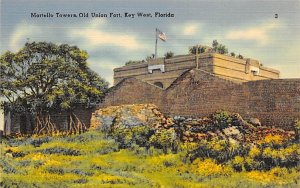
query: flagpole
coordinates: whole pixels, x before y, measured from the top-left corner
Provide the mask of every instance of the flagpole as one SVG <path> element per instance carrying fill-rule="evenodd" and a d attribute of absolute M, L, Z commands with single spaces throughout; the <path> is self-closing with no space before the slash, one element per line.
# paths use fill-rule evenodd
<path fill-rule="evenodd" d="M 155 33 L 156 37 L 155 48 L 155 60 L 157 57 L 157 44 L 158 40 L 157 33 L 157 29 L 156 27 L 156 32 Z"/>

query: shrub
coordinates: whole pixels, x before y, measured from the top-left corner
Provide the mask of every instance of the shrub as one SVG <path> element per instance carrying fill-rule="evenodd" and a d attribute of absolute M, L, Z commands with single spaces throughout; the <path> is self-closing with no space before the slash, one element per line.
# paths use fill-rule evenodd
<path fill-rule="evenodd" d="M 250 148 L 246 145 L 240 144 L 235 144 L 230 142 L 226 140 L 221 140 L 217 138 L 215 138 L 211 141 L 206 141 L 200 142 L 198 148 L 190 152 L 189 153 L 190 160 L 193 161 L 198 158 L 203 158 L 201 159 L 207 158 L 211 158 L 215 159 L 218 163 L 223 163 L 228 161 L 232 159 L 236 156 L 244 156 L 248 153 L 249 149 Z"/>
<path fill-rule="evenodd" d="M 62 175 L 65 174 L 65 170 L 63 168 L 55 167 L 49 166 L 51 167 L 47 167 L 47 169 L 46 169 L 49 173 Z"/>
<path fill-rule="evenodd" d="M 172 58 L 174 55 L 175 54 L 171 51 L 164 54 L 164 55 L 166 59 Z"/>
<path fill-rule="evenodd" d="M 151 145 L 157 148 L 162 149 L 164 153 L 167 153 L 168 149 L 170 149 L 174 152 L 177 152 L 178 148 L 178 139 L 176 135 L 176 133 L 174 129 L 170 129 L 166 130 L 167 129 L 163 129 L 159 131 L 158 131 L 153 135 L 150 137 L 149 141 L 150 145 Z"/>
<path fill-rule="evenodd" d="M 18 166 L 20 166 L 25 167 L 30 165 L 31 161 L 29 160 L 21 160 L 20 162 L 19 160 Z"/>
<path fill-rule="evenodd" d="M 25 155 L 26 154 L 18 150 L 9 149 L 5 151 L 7 152 L 5 153 L 9 153 L 13 156 L 11 157 L 24 157 Z"/>
<path fill-rule="evenodd" d="M 239 156 L 235 156 L 233 160 L 233 162 L 232 166 L 235 171 L 241 172 L 243 170 L 244 162 L 244 158 Z"/>
<path fill-rule="evenodd" d="M 43 137 L 31 140 L 30 143 L 32 145 L 35 147 L 38 147 L 44 143 L 47 143 L 52 140 L 52 137 L 50 137 L 46 136 L 48 137 Z"/>
<path fill-rule="evenodd" d="M 201 160 L 197 159 L 192 163 L 191 168 L 190 170 L 197 175 L 203 176 L 214 177 L 223 176 L 227 176 L 231 174 L 233 172 L 230 170 L 231 169 L 220 164 L 217 164 L 214 160 L 210 159 Z"/>
<path fill-rule="evenodd" d="M 85 172 L 79 169 L 75 169 L 71 170 L 72 173 L 82 176 L 91 176 L 94 174 L 91 172 Z"/>
<path fill-rule="evenodd" d="M 80 184 L 87 183 L 89 181 L 87 179 L 81 178 L 82 179 L 75 180 L 74 183 L 79 183 Z"/>
<path fill-rule="evenodd" d="M 232 118 L 230 113 L 226 111 L 218 111 L 212 115 L 212 119 L 215 121 L 217 126 L 221 129 L 228 127 L 228 125 L 232 123 Z"/>
<path fill-rule="evenodd" d="M 17 172 L 16 169 L 8 160 L 1 157 L 0 162 L 0 166 L 4 173 L 15 173 Z"/>
<path fill-rule="evenodd" d="M 49 148 L 41 150 L 40 152 L 44 154 L 58 154 L 67 155 L 76 156 L 80 155 L 80 152 L 79 151 L 68 148 L 54 147 L 53 148 Z"/>
<path fill-rule="evenodd" d="M 148 141 L 150 137 L 154 133 L 152 129 L 149 128 L 151 127 L 145 126 L 134 126 L 136 127 L 127 128 L 123 128 L 114 130 L 112 134 L 113 138 L 119 143 L 120 148 L 127 148 L 131 146 L 133 144 L 137 144 L 138 146 L 147 147 L 149 146 Z"/>

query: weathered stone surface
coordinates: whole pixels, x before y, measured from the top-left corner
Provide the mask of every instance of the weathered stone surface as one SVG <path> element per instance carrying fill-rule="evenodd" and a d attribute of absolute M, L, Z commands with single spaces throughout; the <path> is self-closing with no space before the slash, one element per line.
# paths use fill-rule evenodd
<path fill-rule="evenodd" d="M 181 116 L 175 116 L 174 118 L 168 117 L 161 113 L 159 109 L 155 105 L 149 104 L 139 104 L 135 105 L 129 105 L 113 106 L 101 109 L 93 113 L 91 125 L 93 129 L 107 130 L 127 128 L 138 126 L 148 126 L 156 131 L 160 131 L 162 129 L 174 129 L 177 135 L 181 140 L 191 142 L 198 142 L 204 139 L 212 139 L 216 137 L 235 142 L 249 142 L 251 143 L 259 140 L 270 134 L 282 135 L 287 139 L 293 138 L 295 136 L 295 132 L 291 131 L 284 131 L 283 129 L 271 128 L 263 126 L 254 126 L 251 124 L 246 122 L 239 114 L 233 113 L 229 113 L 229 115 L 231 122 L 224 126 L 219 124 L 212 116 L 203 118 L 188 118 Z"/>
<path fill-rule="evenodd" d="M 170 124 L 173 122 L 170 120 L 165 118 L 163 114 L 159 111 L 155 105 L 149 104 L 138 104 L 136 105 L 131 105 L 113 106 L 97 110 L 93 114 L 91 120 L 91 128 L 95 129 L 98 128 L 106 130 L 110 129 L 123 128 L 129 128 L 137 126 L 143 126 L 145 125 L 153 127 L 159 128 L 165 124 L 167 125 L 167 119 Z"/>
<path fill-rule="evenodd" d="M 250 124 L 257 126 L 261 126 L 261 123 L 258 118 L 250 118 L 249 121 Z"/>

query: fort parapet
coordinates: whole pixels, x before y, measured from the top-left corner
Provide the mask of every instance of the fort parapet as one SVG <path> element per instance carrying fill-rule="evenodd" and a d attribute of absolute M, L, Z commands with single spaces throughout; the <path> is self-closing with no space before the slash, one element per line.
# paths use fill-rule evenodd
<path fill-rule="evenodd" d="M 160 87 L 165 89 L 169 87 L 176 79 L 186 71 L 190 69 L 197 68 L 213 74 L 225 79 L 239 83 L 243 82 L 260 80 L 269 79 L 279 79 L 279 72 L 280 71 L 263 66 L 256 60 L 248 58 L 249 59 L 240 59 L 228 56 L 215 53 L 204 53 L 197 56 L 193 55 L 188 55 L 176 56 L 172 58 L 168 59 L 161 58 L 152 60 L 138 64 L 124 66 L 119 68 L 114 69 L 114 85 L 118 84 L 122 80 L 125 78 L 134 77 L 138 79 Z"/>

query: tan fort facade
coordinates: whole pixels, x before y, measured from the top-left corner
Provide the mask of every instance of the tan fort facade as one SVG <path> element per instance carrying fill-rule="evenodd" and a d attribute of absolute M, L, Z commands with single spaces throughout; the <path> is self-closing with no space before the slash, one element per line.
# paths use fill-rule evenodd
<path fill-rule="evenodd" d="M 114 85 L 118 84 L 122 79 L 130 77 L 134 77 L 138 79 L 158 86 L 163 88 L 167 88 L 183 73 L 187 70 L 191 69 L 196 68 L 203 70 L 218 76 L 225 79 L 239 83 L 243 82 L 260 80 L 269 79 L 279 79 L 279 71 L 274 69 L 269 68 L 261 65 L 258 60 L 250 59 L 240 59 L 228 56 L 215 53 L 206 53 L 198 55 L 198 62 L 196 56 L 192 55 L 176 56 L 167 60 L 162 58 L 138 64 L 125 66 L 118 68 L 114 69 Z"/>

